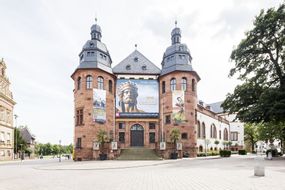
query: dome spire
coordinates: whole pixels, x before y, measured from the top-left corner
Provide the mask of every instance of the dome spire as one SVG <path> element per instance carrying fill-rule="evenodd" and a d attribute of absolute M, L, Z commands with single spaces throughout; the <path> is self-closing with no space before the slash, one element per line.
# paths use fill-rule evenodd
<path fill-rule="evenodd" d="M 101 41 L 102 34 L 101 33 L 101 28 L 97 23 L 97 17 L 95 17 L 95 23 L 96 24 L 92 25 L 91 30 L 91 38 L 92 40 L 96 40 Z"/>
<path fill-rule="evenodd" d="M 171 35 L 172 45 L 176 44 L 181 42 L 181 32 L 180 28 L 177 27 L 177 20 L 175 20 L 175 28 L 172 30 Z"/>

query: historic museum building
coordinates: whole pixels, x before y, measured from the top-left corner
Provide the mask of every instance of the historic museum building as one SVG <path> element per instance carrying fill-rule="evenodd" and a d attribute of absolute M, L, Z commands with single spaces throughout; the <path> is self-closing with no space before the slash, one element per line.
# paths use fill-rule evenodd
<path fill-rule="evenodd" d="M 176 26 L 171 33 L 171 44 L 164 53 L 160 69 L 153 63 L 137 50 L 134 51 L 118 64 L 112 68 L 112 60 L 105 44 L 101 42 L 102 32 L 99 24 L 94 24 L 91 28 L 91 39 L 85 43 L 79 55 L 80 61 L 79 65 L 71 76 L 74 81 L 74 107 L 75 121 L 74 136 L 75 150 L 74 155 L 76 160 L 87 160 L 98 159 L 103 149 L 109 160 L 118 157 L 123 149 L 134 147 L 142 147 L 155 150 L 158 155 L 167 159 L 175 147 L 180 157 L 184 154 L 195 158 L 198 151 L 203 152 L 207 148 L 222 148 L 222 141 L 229 141 L 230 127 L 230 122 L 216 113 L 209 107 L 199 103 L 197 95 L 197 88 L 200 77 L 191 65 L 192 57 L 186 44 L 181 43 L 181 30 Z M 171 137 L 174 128 L 179 130 L 179 137 L 175 146 Z M 105 134 L 104 141 L 107 143 L 102 143 L 102 138 L 97 134 Z M 220 146 L 213 144 L 217 138 L 220 142 Z M 206 143 L 207 136 L 210 141 Z"/>
<path fill-rule="evenodd" d="M 14 139 L 13 116 L 13 108 L 15 104 L 12 94 L 9 88 L 10 84 L 10 82 L 6 74 L 6 65 L 3 59 L 1 60 L 0 61 L 0 161 L 3 160 L 11 160 L 13 159 Z"/>

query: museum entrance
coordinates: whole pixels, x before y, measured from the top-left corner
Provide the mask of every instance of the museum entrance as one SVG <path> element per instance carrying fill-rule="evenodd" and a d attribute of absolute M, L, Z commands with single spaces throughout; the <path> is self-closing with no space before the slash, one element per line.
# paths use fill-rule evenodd
<path fill-rule="evenodd" d="M 132 126 L 131 129 L 131 146 L 144 146 L 144 129 L 141 125 L 137 124 L 136 124 Z"/>

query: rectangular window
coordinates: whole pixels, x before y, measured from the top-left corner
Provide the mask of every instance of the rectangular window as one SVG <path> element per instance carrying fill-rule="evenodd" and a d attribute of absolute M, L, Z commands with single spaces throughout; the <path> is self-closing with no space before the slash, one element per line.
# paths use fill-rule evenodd
<path fill-rule="evenodd" d="M 0 134 L 0 141 L 4 141 L 3 142 L 5 141 L 5 136 L 4 138 L 5 133 L 3 132 L 2 132 Z"/>
<path fill-rule="evenodd" d="M 119 129 L 125 129 L 125 124 L 121 122 L 119 124 Z"/>
<path fill-rule="evenodd" d="M 170 115 L 166 115 L 165 118 L 165 124 L 170 124 L 171 122 L 171 116 Z"/>
<path fill-rule="evenodd" d="M 155 133 L 154 132 L 150 132 L 149 135 L 149 143 L 155 143 Z"/>
<path fill-rule="evenodd" d="M 80 109 L 76 111 L 76 125 L 83 125 L 83 109 Z"/>
<path fill-rule="evenodd" d="M 162 84 L 162 93 L 165 93 L 165 81 L 163 81 Z"/>
<path fill-rule="evenodd" d="M 237 141 L 238 139 L 238 133 L 236 132 L 231 132 L 231 140 L 233 141 Z"/>
<path fill-rule="evenodd" d="M 10 133 L 7 133 L 7 144 L 10 144 L 11 142 L 11 137 Z"/>
<path fill-rule="evenodd" d="M 155 129 L 155 123 L 149 123 L 149 129 Z"/>
<path fill-rule="evenodd" d="M 82 146 L 81 145 L 82 141 L 81 143 L 81 138 L 77 138 L 76 147 L 77 148 L 81 148 Z"/>
<path fill-rule="evenodd" d="M 187 133 L 182 133 L 181 135 L 181 139 L 187 139 L 188 137 Z"/>
<path fill-rule="evenodd" d="M 119 132 L 119 142 L 124 143 L 125 143 L 125 133 L 123 132 Z"/>
<path fill-rule="evenodd" d="M 219 130 L 219 139 L 221 139 L 221 130 Z"/>

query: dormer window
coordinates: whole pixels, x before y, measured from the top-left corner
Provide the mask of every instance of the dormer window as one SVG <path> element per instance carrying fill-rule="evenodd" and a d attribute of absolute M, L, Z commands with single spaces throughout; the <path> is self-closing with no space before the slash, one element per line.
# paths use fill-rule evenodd
<path fill-rule="evenodd" d="M 143 65 L 142 68 L 142 70 L 146 70 L 147 69 L 146 65 Z"/>
<path fill-rule="evenodd" d="M 92 42 L 89 43 L 89 44 L 91 48 L 94 47 L 94 43 Z"/>
<path fill-rule="evenodd" d="M 131 68 L 130 64 L 129 66 L 128 64 L 126 67 L 126 70 L 130 70 Z"/>
<path fill-rule="evenodd" d="M 138 62 L 138 57 L 135 57 L 134 60 L 136 62 Z"/>

